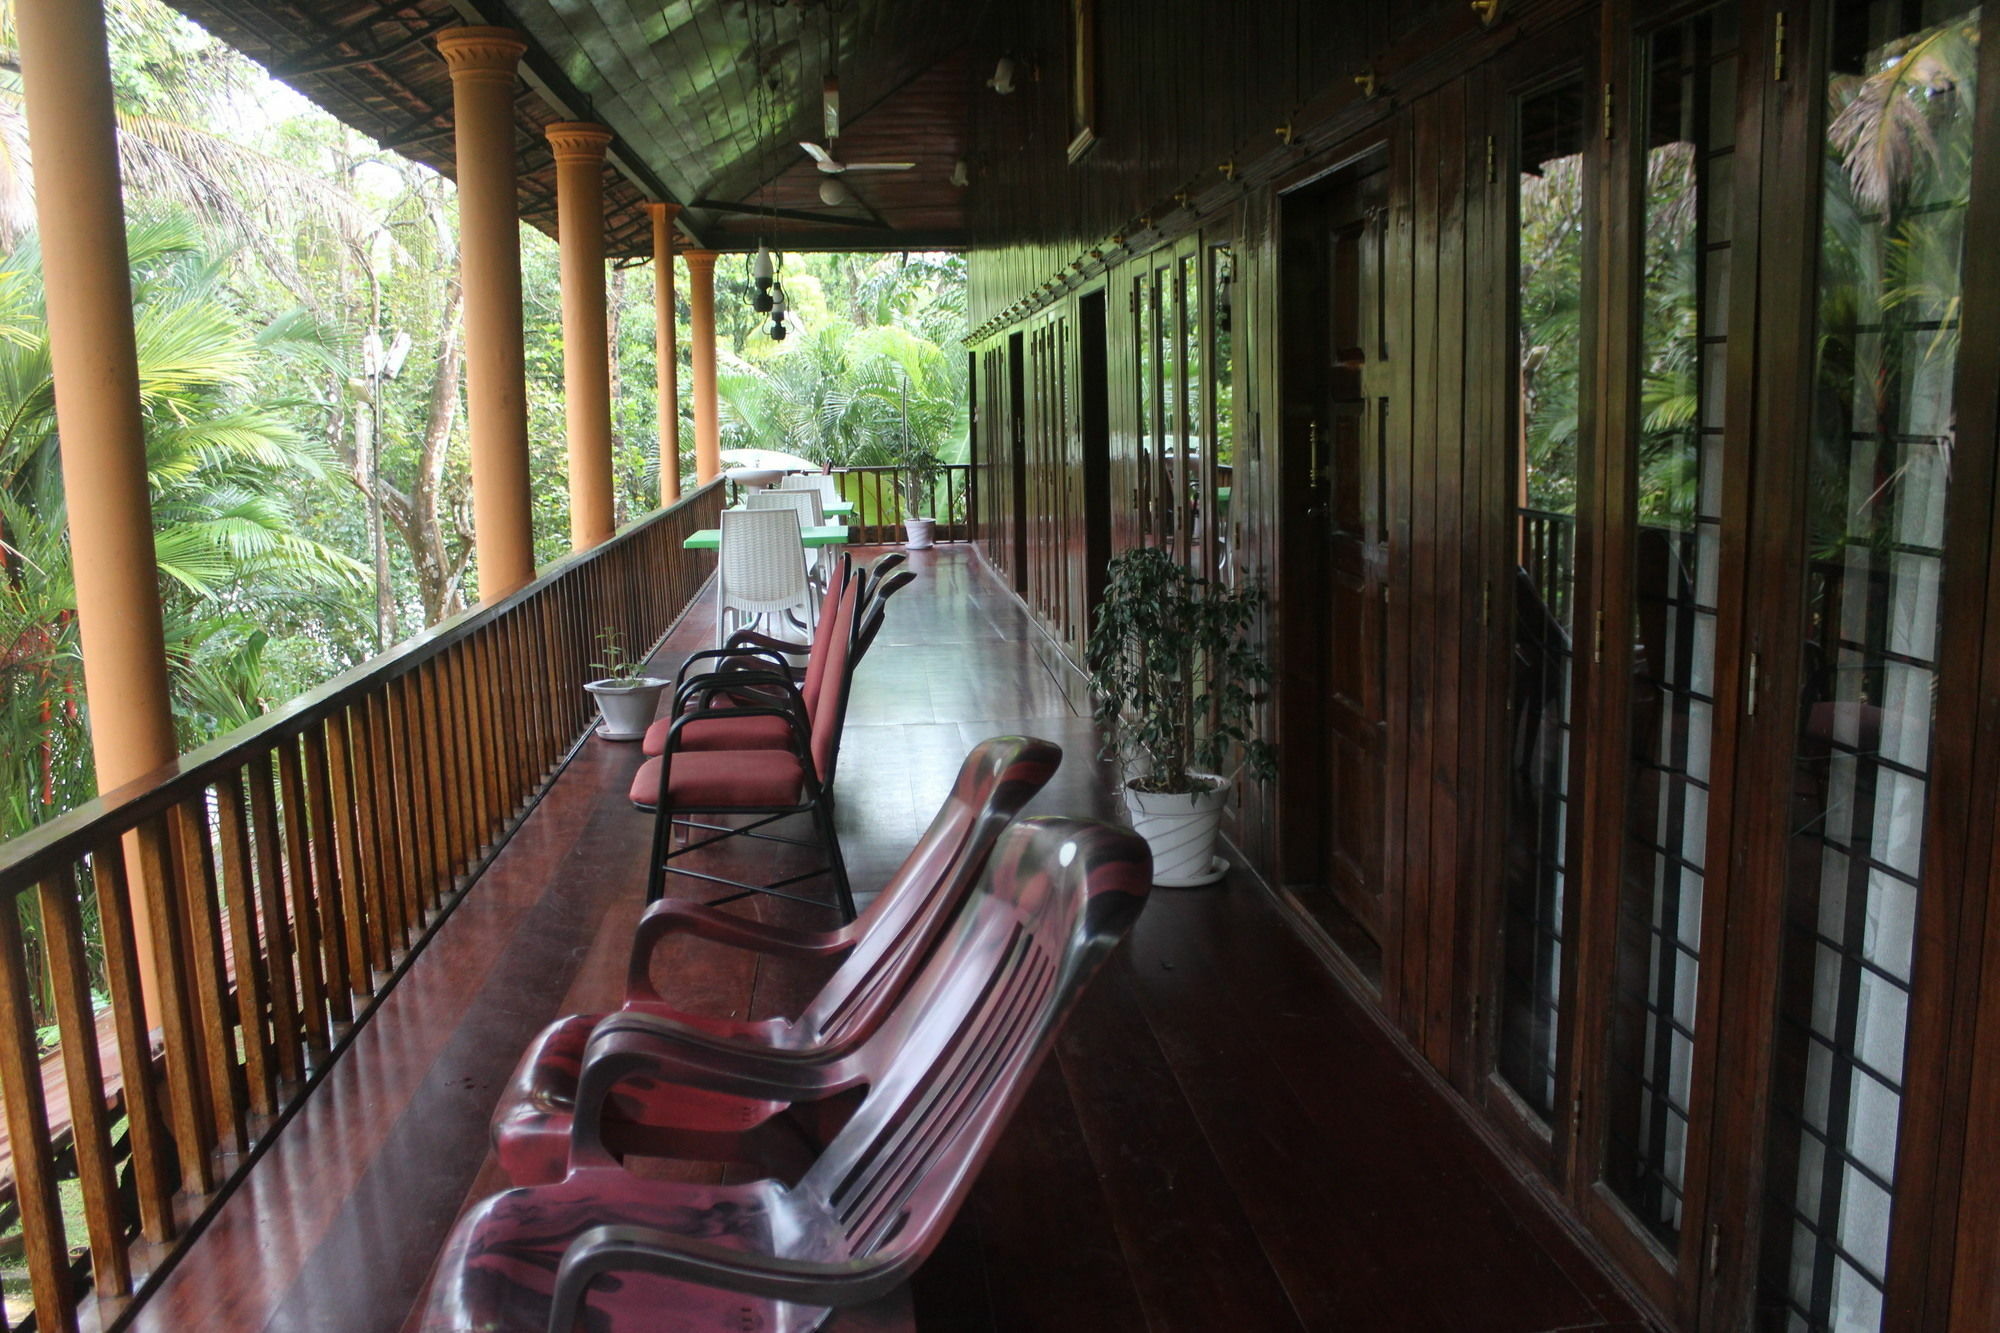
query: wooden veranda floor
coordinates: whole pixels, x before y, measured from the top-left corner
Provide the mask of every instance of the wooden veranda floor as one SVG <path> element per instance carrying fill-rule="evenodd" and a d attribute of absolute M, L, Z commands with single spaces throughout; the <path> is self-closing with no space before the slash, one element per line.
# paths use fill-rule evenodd
<path fill-rule="evenodd" d="M 1156 892 L 1133 935 L 1085 1000 L 946 1243 L 909 1291 L 835 1323 L 837 1329 L 1115 1330 L 1462 1329 L 1491 1333 L 1643 1327 L 1597 1268 L 1558 1230 L 1335 980 L 1255 882 L 1240 871 L 1219 889 Z M 397 1330 L 421 1299 L 435 1252 L 463 1206 L 503 1185 L 488 1151 L 487 1119 L 521 1049 L 553 1017 L 610 1006 L 620 989 L 627 934 L 639 911 L 649 822 L 624 800 L 637 748 L 591 740 L 418 958 L 373 1019 L 134 1323 L 147 1330 Z M 968 747 L 989 735 L 1022 730 L 1063 744 L 1064 768 L 1032 811 L 1110 814 L 1090 723 L 1074 713 L 1034 651 L 1035 630 L 1018 604 L 962 547 L 913 557 L 921 578 L 892 604 L 884 634 L 858 674 L 842 758 L 840 829 L 857 892 L 877 889 L 920 834 Z M 773 1012 L 796 1004 L 817 979 L 761 972 L 736 955 L 690 949 L 662 960 L 674 997 L 725 1012 Z M 669 666 L 710 637 L 713 612 L 697 606 L 661 655 Z M 798 913 L 768 901 L 747 911 Z"/>

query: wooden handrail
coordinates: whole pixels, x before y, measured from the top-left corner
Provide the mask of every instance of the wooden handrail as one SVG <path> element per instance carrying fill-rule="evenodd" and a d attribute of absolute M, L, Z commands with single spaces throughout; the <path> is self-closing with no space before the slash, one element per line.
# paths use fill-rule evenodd
<path fill-rule="evenodd" d="M 191 790 L 239 767 L 246 755 L 269 748 L 274 741 L 298 735 L 314 723 L 365 694 L 381 681 L 403 675 L 447 650 L 484 625 L 508 613 L 562 579 L 603 559 L 621 544 L 691 508 L 719 509 L 720 478 L 690 492 L 674 505 L 631 521 L 609 540 L 586 551 L 572 553 L 546 567 L 536 580 L 499 600 L 474 605 L 245 724 L 108 793 L 103 793 L 28 831 L 0 843 L 0 895 L 24 892 L 51 866 L 88 851 L 102 820 L 127 817 L 133 822 L 169 808 Z"/>
<path fill-rule="evenodd" d="M 726 487 L 713 482 L 590 550 L 561 559 L 516 593 L 470 609 L 229 734 L 0 846 L 0 1099 L 38 1330 L 77 1330 L 88 1299 L 70 1257 L 86 1240 L 96 1327 L 118 1320 L 180 1256 L 180 1242 L 254 1165 L 264 1141 L 295 1109 L 585 734 L 595 710 L 584 691 L 599 627 L 613 627 L 635 649 L 655 646 L 703 588 L 715 555 L 683 549 L 690 531 L 716 525 Z M 66 1220 L 58 1189 L 69 1178 L 79 1185 L 86 1236 Z M 144 1280 L 135 1280 L 130 1250 L 142 1239 L 151 1243 Z M 105 1042 L 94 1003 L 106 995 L 116 1042 Z M 52 1053 L 40 1050 L 36 1029 L 54 1024 L 61 1036 Z M 114 1151 L 114 1106 L 125 1114 L 129 1133 Z"/>

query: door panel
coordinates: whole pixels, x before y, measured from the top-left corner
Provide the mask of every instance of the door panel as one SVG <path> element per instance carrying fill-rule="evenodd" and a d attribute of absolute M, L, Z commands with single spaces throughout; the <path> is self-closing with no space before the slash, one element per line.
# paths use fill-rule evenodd
<path fill-rule="evenodd" d="M 1286 836 L 1285 884 L 1340 943 L 1363 973 L 1379 981 L 1386 926 L 1384 867 L 1388 729 L 1385 698 L 1388 533 L 1383 499 L 1384 425 L 1392 366 L 1379 332 L 1384 322 L 1383 246 L 1387 219 L 1387 154 L 1379 153 L 1284 199 L 1283 545 L 1292 609 L 1283 622 L 1289 642 L 1281 658 L 1281 705 L 1292 744 L 1281 746 L 1285 808 L 1295 831 Z"/>

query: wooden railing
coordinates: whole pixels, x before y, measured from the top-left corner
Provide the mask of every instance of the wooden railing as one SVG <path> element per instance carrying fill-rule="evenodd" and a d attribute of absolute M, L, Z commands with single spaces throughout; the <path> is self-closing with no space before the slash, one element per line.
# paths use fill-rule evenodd
<path fill-rule="evenodd" d="M 1527 572 L 1543 602 L 1556 622 L 1565 626 L 1569 625 L 1575 538 L 1575 519 L 1573 515 L 1522 508 L 1517 511 L 1517 563 Z"/>
<path fill-rule="evenodd" d="M 563 560 L 515 595 L 471 610 L 254 723 L 0 847 L 0 965 L 0 1079 L 19 1239 L 33 1310 L 11 1324 L 47 1332 L 108 1324 L 132 1306 L 302 1099 L 585 734 L 594 710 L 584 690 L 600 629 L 617 629 L 628 646 L 655 645 L 703 587 L 715 557 L 681 549 L 688 532 L 716 525 L 724 488 L 716 483 L 632 525 L 601 547 Z M 52 1052 L 38 1050 L 33 979 L 49 998 L 60 1034 Z M 115 1041 L 99 1039 L 105 1006 Z"/>
<path fill-rule="evenodd" d="M 833 481 L 843 500 L 852 500 L 859 508 L 848 522 L 854 543 L 866 546 L 903 541 L 903 469 L 896 467 L 845 467 L 833 469 Z M 943 542 L 972 541 L 971 466 L 964 463 L 946 463 L 931 486 L 931 502 L 924 517 L 937 519 L 936 540 Z"/>

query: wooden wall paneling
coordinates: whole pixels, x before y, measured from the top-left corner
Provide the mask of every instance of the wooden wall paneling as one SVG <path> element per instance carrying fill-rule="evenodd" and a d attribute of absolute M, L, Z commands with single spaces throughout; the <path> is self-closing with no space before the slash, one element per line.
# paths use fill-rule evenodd
<path fill-rule="evenodd" d="M 2000 545 L 1992 536 L 2000 521 L 2000 485 L 1996 485 L 1994 453 L 2000 429 L 2000 366 L 1995 365 L 2000 304 L 1989 299 L 1967 305 L 1961 355 L 1960 450 L 1953 483 L 1964 505 L 1951 519 L 1961 530 L 1979 529 L 1984 540 L 1984 609 L 1973 743 L 1975 766 L 1964 786 L 1968 799 L 1963 865 L 1966 882 L 1985 890 L 1967 893 L 1957 935 L 1970 954 L 1976 940 L 1978 966 L 1967 956 L 1964 972 L 1977 974 L 1977 988 L 1957 1006 L 1965 1018 L 1951 1040 L 1959 1076 L 1946 1097 L 1948 1123 L 1962 1125 L 1962 1136 L 1940 1153 L 1938 1211 L 1951 1210 L 1949 1223 L 1939 1217 L 1928 1286 L 1934 1293 L 1949 1283 L 1949 1305 L 1933 1305 L 1937 1323 L 1966 1333 L 2000 1326 L 2000 1183 L 1990 1171 L 1950 1171 L 1951 1161 L 1990 1163 L 2000 1151 L 2000 1101 L 1990 1090 L 2000 1086 L 2000 913 L 1993 910 L 1994 885 L 2000 884 L 2000 833 L 1995 793 L 2000 791 Z M 1976 165 L 1966 235 L 1991 236 L 1999 226 L 2000 186 Z M 2000 247 L 1972 245 L 1965 254 L 1965 288 L 1975 292 L 2000 292 Z M 1987 96 L 1978 107 L 1977 137 L 1985 146 L 2000 142 L 2000 98 Z M 1981 86 L 2000 89 L 2000 41 L 1984 40 L 1980 52 Z M 1962 717 L 1962 691 L 1950 688 L 1939 702 L 1942 717 Z M 1948 605 L 1971 610 L 1952 571 Z M 1973 563 L 1968 542 L 1959 566 Z"/>
<path fill-rule="evenodd" d="M 1428 935 L 1432 845 L 1431 818 L 1436 785 L 1430 751 L 1436 738 L 1438 604 L 1435 571 L 1439 556 L 1438 486 L 1444 463 L 1440 413 L 1443 372 L 1437 317 L 1440 283 L 1439 236 L 1442 219 L 1440 168 L 1453 130 L 1440 92 L 1418 102 L 1411 112 L 1413 249 L 1410 272 L 1413 293 L 1408 361 L 1415 392 L 1408 402 L 1412 419 L 1405 464 L 1409 478 L 1403 521 L 1407 596 L 1401 600 L 1410 643 L 1406 672 L 1398 673 L 1406 683 L 1405 778 L 1404 814 L 1391 828 L 1399 828 L 1404 846 L 1399 999 L 1394 1011 L 1403 1030 L 1420 1050 L 1426 1050 L 1425 1011 L 1429 963 Z"/>
<path fill-rule="evenodd" d="M 1762 80 L 1766 103 L 1758 149 L 1764 182 L 1759 220 L 1758 356 L 1753 493 L 1763 499 L 1748 532 L 1749 585 L 1744 646 L 1764 699 L 1795 698 L 1801 658 L 1802 590 L 1799 579 L 1761 576 L 1767 571 L 1794 568 L 1803 543 L 1802 514 L 1776 497 L 1801 495 L 1805 470 L 1797 424 L 1810 420 L 1815 329 L 1816 254 L 1798 238 L 1817 235 L 1825 34 L 1817 12 L 1794 6 L 1785 15 L 1790 78 Z M 1737 745 L 1730 872 L 1735 889 L 1727 903 L 1730 990 L 1721 1017 L 1716 1113 L 1721 1151 L 1711 1169 L 1711 1207 L 1716 1217 L 1744 1220 L 1710 1239 L 1709 1276 L 1702 1298 L 1702 1323 L 1716 1328 L 1750 1324 L 1758 1287 L 1760 1228 L 1769 1165 L 1764 1148 L 1772 1098 L 1769 1059 L 1775 1029 L 1796 716 L 1791 707 L 1748 708 L 1746 679 L 1740 701 L 1743 717 Z M 1745 45 L 1770 70 L 1777 19 L 1771 15 Z"/>
<path fill-rule="evenodd" d="M 1410 885 L 1423 871 L 1411 865 L 1409 828 L 1422 826 L 1424 810 L 1410 810 L 1409 776 L 1415 761 L 1408 745 L 1418 711 L 1413 673 L 1417 654 L 1413 610 L 1418 589 L 1413 581 L 1417 481 L 1412 470 L 1419 361 L 1423 337 L 1416 269 L 1422 235 L 1416 195 L 1418 169 L 1415 127 L 1409 114 L 1400 114 L 1391 122 L 1388 134 L 1388 213 L 1383 265 L 1384 345 L 1393 372 L 1381 450 L 1388 568 L 1384 579 L 1386 748 L 1383 857 L 1382 982 L 1384 1010 L 1406 1029 L 1403 953 L 1409 947 Z"/>
<path fill-rule="evenodd" d="M 1635 1227 L 1608 1190 L 1600 1188 L 1612 1109 L 1605 1082 L 1615 1076 L 1610 1030 L 1616 1011 L 1628 775 L 1633 749 L 1631 714 L 1637 646 L 1631 627 L 1637 615 L 1632 574 L 1636 560 L 1631 501 L 1637 486 L 1634 442 L 1640 434 L 1639 351 L 1644 313 L 1647 130 L 1628 16 L 1607 5 L 1599 44 L 1600 117 L 1608 117 L 1592 139 L 1602 156 L 1595 196 L 1598 244 L 1593 262 L 1598 334 L 1586 347 L 1598 428 L 1589 441 L 1598 484 L 1588 493 L 1589 525 L 1598 535 L 1594 579 L 1586 600 L 1595 610 L 1592 688 L 1572 703 L 1577 730 L 1590 738 L 1572 777 L 1582 838 L 1575 840 L 1568 886 L 1575 903 L 1571 953 L 1576 960 L 1565 1014 L 1570 1028 L 1575 1112 L 1562 1166 L 1572 1198 L 1656 1301 L 1671 1306 L 1674 1293 L 1673 1259 Z"/>
<path fill-rule="evenodd" d="M 2000 1013 L 2000 969 L 1993 896 L 2000 874 L 1996 858 L 1995 791 L 2000 775 L 2000 544 L 1993 535 L 2000 510 L 2000 471 L 1995 457 L 2000 425 L 2000 302 L 2000 252 L 1975 240 L 2000 229 L 2000 178 L 1994 154 L 2000 127 L 2000 15 L 1986 7 L 1980 24 L 1979 82 L 1961 287 L 1965 294 L 1956 375 L 1942 603 L 1951 610 L 1942 620 L 1915 983 L 1907 1047 L 1897 1209 L 1890 1237 L 1891 1329 L 1991 1329 L 2000 1319 L 2000 1190 L 1985 1167 L 1996 1148 L 1993 1090 L 2000 1085 L 1991 1050 Z"/>
<path fill-rule="evenodd" d="M 1434 94 L 1442 140 L 1437 157 L 1437 302 L 1433 316 L 1436 382 L 1427 397 L 1435 402 L 1435 507 L 1430 529 L 1435 552 L 1431 563 L 1434 636 L 1428 641 L 1434 657 L 1433 735 L 1430 748 L 1431 818 L 1423 1046 L 1433 1065 L 1450 1074 L 1459 991 L 1454 968 L 1464 876 L 1457 859 L 1464 815 L 1457 743 L 1462 728 L 1460 648 L 1465 636 L 1468 605 L 1461 567 L 1465 526 L 1462 519 L 1469 454 L 1464 415 L 1466 239 L 1466 86 L 1458 79 Z"/>
<path fill-rule="evenodd" d="M 1506 654 L 1495 632 L 1494 601 L 1505 565 L 1506 477 L 1510 444 L 1505 349 L 1507 343 L 1505 201 L 1488 70 L 1470 72 L 1465 80 L 1465 301 L 1463 347 L 1465 449 L 1459 572 L 1467 626 L 1461 643 L 1458 765 L 1462 780 L 1457 850 L 1458 928 L 1453 942 L 1452 971 L 1457 987 L 1449 1078 L 1463 1093 L 1473 1097 L 1485 1058 L 1482 1053 L 1485 994 L 1479 971 L 1481 945 L 1491 925 L 1491 884 L 1495 882 L 1496 815 L 1504 795 L 1489 778 L 1504 764 L 1504 730 L 1498 723 L 1504 699 Z"/>

